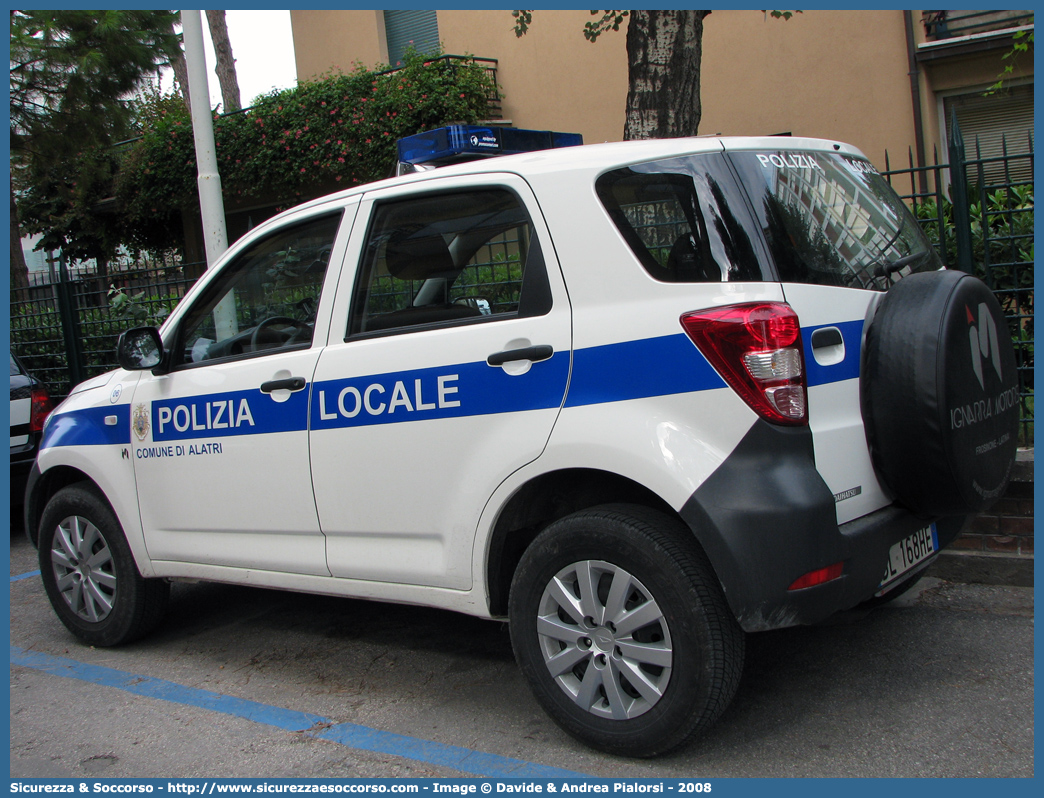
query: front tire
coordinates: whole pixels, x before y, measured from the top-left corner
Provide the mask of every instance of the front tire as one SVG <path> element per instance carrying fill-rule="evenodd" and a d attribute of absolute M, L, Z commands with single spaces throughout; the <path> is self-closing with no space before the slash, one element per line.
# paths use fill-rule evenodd
<path fill-rule="evenodd" d="M 132 641 L 151 631 L 164 615 L 171 586 L 164 580 L 143 578 L 138 571 L 120 524 L 109 505 L 89 483 L 79 483 L 62 489 L 49 500 L 40 519 L 38 550 L 42 580 L 52 606 L 62 623 L 75 635 L 88 644 L 107 647 Z"/>
<path fill-rule="evenodd" d="M 514 577 L 509 602 L 511 636 L 517 660 L 539 702 L 558 725 L 584 743 L 613 754 L 640 757 L 657 756 L 684 745 L 713 724 L 729 704 L 737 688 L 743 664 L 745 637 L 728 608 L 712 569 L 687 528 L 675 518 L 637 506 L 604 506 L 576 513 L 551 524 L 526 550 Z"/>

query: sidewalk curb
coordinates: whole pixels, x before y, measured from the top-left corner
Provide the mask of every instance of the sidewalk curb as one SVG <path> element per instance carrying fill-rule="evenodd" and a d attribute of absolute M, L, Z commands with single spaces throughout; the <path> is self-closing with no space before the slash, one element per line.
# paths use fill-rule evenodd
<path fill-rule="evenodd" d="M 1034 587 L 1034 448 L 1018 449 L 1007 490 L 1001 498 L 979 515 L 968 516 L 960 534 L 951 547 L 942 551 L 925 573 L 953 582 L 1021 587 Z"/>

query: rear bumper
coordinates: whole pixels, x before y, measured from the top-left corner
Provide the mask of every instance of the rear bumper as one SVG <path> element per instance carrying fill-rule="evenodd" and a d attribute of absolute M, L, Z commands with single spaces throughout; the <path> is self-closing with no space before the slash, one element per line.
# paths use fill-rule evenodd
<path fill-rule="evenodd" d="M 718 470 L 704 483 L 680 512 L 705 550 L 721 582 L 730 607 L 744 630 L 757 631 L 818 622 L 838 611 L 848 609 L 873 596 L 881 582 L 891 545 L 935 521 L 941 549 L 958 535 L 964 517 L 926 519 L 893 504 L 842 526 L 836 523 L 835 499 L 816 469 L 809 430 L 775 427 L 759 420 Z M 800 576 L 842 562 L 842 576 L 822 585 L 793 591 L 788 589 Z"/>
<path fill-rule="evenodd" d="M 840 539 L 840 549 L 846 555 L 840 558 L 844 565 L 842 576 L 836 580 L 811 588 L 786 592 L 785 597 L 776 599 L 787 612 L 793 613 L 796 623 L 802 624 L 815 623 L 838 611 L 849 609 L 870 598 L 878 591 L 891 546 L 933 522 L 916 516 L 901 508 L 893 505 L 836 528 Z M 964 522 L 962 516 L 935 519 L 940 549 L 947 546 L 956 538 Z"/>

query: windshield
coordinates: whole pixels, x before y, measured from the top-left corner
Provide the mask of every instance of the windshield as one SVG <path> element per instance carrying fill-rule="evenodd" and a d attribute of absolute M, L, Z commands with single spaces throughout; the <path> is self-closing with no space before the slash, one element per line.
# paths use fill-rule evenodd
<path fill-rule="evenodd" d="M 941 268 L 941 262 L 910 212 L 871 163 L 841 153 L 792 151 L 735 152 L 729 156 L 749 194 L 782 281 L 883 290 L 902 275 Z"/>

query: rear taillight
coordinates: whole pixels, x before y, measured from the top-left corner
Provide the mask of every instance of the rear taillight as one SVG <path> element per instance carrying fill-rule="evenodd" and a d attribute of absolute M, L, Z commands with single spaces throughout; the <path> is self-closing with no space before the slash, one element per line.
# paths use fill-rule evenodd
<path fill-rule="evenodd" d="M 841 577 L 843 573 L 843 562 L 839 562 L 832 565 L 809 572 L 796 580 L 789 586 L 788 591 L 800 590 L 826 583 L 837 579 Z"/>
<path fill-rule="evenodd" d="M 53 409 L 53 404 L 46 389 L 41 386 L 35 386 L 32 391 L 31 402 L 30 428 L 31 432 L 37 433 L 42 431 L 45 421 L 47 417 Z"/>
<path fill-rule="evenodd" d="M 788 304 L 763 302 L 736 305 L 684 314 L 680 320 L 688 335 L 715 369 L 755 412 L 772 423 L 788 425 L 803 425 L 807 423 L 806 383 L 799 321 L 797 315 Z"/>

